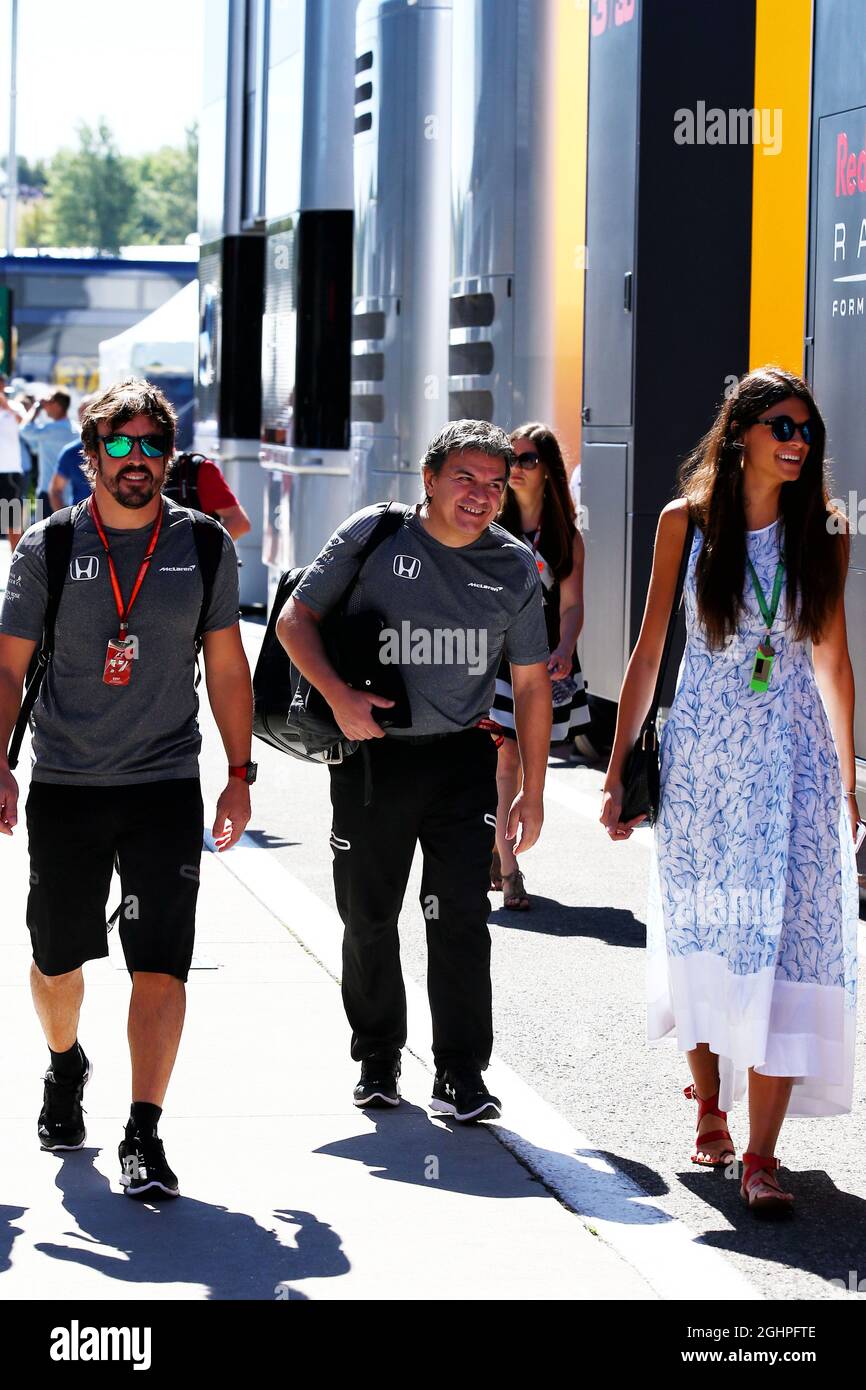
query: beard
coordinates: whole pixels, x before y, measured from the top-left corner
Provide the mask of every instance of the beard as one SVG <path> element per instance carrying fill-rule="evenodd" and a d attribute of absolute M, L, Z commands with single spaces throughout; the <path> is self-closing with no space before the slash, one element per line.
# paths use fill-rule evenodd
<path fill-rule="evenodd" d="M 107 474 L 104 467 L 100 465 L 99 470 L 100 479 L 106 489 L 119 504 L 130 509 L 140 509 L 148 505 L 161 488 L 163 479 L 154 477 L 149 468 L 141 467 L 122 469 L 112 476 Z M 147 475 L 140 481 L 130 482 L 125 475 L 128 471 L 143 472 Z"/>

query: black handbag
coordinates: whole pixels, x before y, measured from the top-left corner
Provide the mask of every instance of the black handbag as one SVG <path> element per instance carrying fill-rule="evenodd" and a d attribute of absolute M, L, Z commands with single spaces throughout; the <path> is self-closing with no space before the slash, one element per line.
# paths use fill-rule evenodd
<path fill-rule="evenodd" d="M 254 706 L 253 733 L 273 747 L 306 761 L 340 763 L 358 749 L 358 742 L 346 739 L 323 696 L 294 665 L 276 635 L 276 624 L 287 601 L 306 573 L 305 567 L 286 572 L 280 579 L 253 678 Z M 366 561 L 378 545 L 402 526 L 406 509 L 388 505 L 360 554 L 357 572 L 336 608 L 321 621 L 320 634 L 330 661 L 346 683 L 357 689 L 366 689 L 396 701 L 393 709 L 376 709 L 373 716 L 384 726 L 408 727 L 411 722 L 408 699 L 399 669 L 379 662 L 379 636 L 385 621 L 377 614 L 367 612 L 348 616 L 345 609 Z"/>
<path fill-rule="evenodd" d="M 694 520 L 689 519 L 674 597 L 669 618 L 664 646 L 651 705 L 639 735 L 627 758 L 622 775 L 623 793 L 620 821 L 625 822 L 642 815 L 653 826 L 658 818 L 660 803 L 659 742 L 657 728 L 657 714 L 679 608 L 681 603 L 687 565 L 691 549 L 695 526 Z"/>

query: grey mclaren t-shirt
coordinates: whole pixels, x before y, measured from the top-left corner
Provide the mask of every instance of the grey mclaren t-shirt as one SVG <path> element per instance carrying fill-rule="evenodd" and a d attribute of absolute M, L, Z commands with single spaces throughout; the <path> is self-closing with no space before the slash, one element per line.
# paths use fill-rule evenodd
<path fill-rule="evenodd" d="M 408 509 L 400 530 L 377 546 L 349 600 L 348 614 L 374 610 L 387 622 L 380 657 L 398 665 L 409 695 L 412 728 L 385 730 L 392 737 L 448 733 L 469 728 L 488 713 L 493 701 L 496 672 L 503 654 L 516 666 L 546 662 L 549 655 L 538 568 L 530 548 L 494 523 L 475 542 L 463 547 L 448 547 L 429 534 L 413 509 Z M 355 513 L 335 531 L 292 594 L 320 615 L 334 608 L 358 570 L 358 557 L 386 506 L 378 504 Z"/>
<path fill-rule="evenodd" d="M 72 551 L 56 622 L 54 651 L 34 710 L 33 781 L 102 786 L 196 777 L 201 740 L 198 728 L 194 638 L 204 595 L 192 526 L 193 512 L 166 499 L 162 528 L 152 560 L 130 616 L 129 631 L 139 639 L 139 653 L 128 686 L 108 687 L 102 680 L 108 641 L 118 636 L 118 619 L 105 553 L 87 507 L 80 506 L 76 515 Z M 44 530 L 45 521 L 27 530 L 15 552 L 0 617 L 0 633 L 41 642 L 47 595 Z M 237 558 L 227 531 L 204 627 L 205 632 L 233 626 L 239 619 Z M 105 527 L 124 599 L 128 599 L 151 535 L 151 524 L 130 530 Z"/>

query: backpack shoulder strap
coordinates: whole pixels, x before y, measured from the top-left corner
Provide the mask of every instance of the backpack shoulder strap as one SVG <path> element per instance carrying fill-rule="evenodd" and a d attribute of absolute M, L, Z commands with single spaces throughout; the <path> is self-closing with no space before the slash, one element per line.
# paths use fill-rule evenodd
<path fill-rule="evenodd" d="M 382 542 L 398 532 L 411 508 L 403 506 L 398 502 L 389 502 L 379 518 L 357 558 L 357 568 L 356 581 L 374 550 L 378 549 Z"/>
<path fill-rule="evenodd" d="M 44 533 L 47 580 L 47 599 L 41 644 L 34 654 L 28 673 L 23 697 L 8 749 L 9 768 L 16 769 L 24 736 L 33 711 L 47 666 L 53 654 L 55 626 L 72 552 L 75 522 L 86 502 L 54 512 L 47 522 Z"/>
<path fill-rule="evenodd" d="M 196 648 L 200 648 L 205 624 L 214 588 L 217 573 L 223 552 L 224 534 L 222 525 L 204 514 L 198 514 L 193 517 L 192 526 L 198 561 L 203 587 L 203 597 L 195 634 Z"/>
<path fill-rule="evenodd" d="M 369 556 L 385 539 L 399 531 L 411 509 L 405 505 L 389 501 L 361 553 L 361 563 L 363 564 Z"/>
<path fill-rule="evenodd" d="M 364 566 L 374 551 L 387 539 L 399 531 L 411 509 L 402 504 L 389 501 L 358 556 L 358 567 L 354 577 L 344 594 L 340 604 L 344 609 L 350 595 L 358 581 Z"/>
<path fill-rule="evenodd" d="M 65 507 L 52 514 L 46 524 L 44 535 L 47 579 L 47 598 L 41 652 L 47 660 L 53 650 L 55 626 L 67 572 L 70 563 L 73 543 L 75 522 L 86 504 L 79 503 L 74 506 Z"/>

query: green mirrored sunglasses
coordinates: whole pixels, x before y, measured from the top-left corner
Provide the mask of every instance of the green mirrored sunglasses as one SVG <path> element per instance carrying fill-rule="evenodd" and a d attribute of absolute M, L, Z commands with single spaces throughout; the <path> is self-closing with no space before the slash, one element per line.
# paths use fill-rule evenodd
<path fill-rule="evenodd" d="M 146 458 L 163 458 L 168 451 L 168 440 L 163 436 L 158 434 L 132 435 L 118 433 L 105 437 L 100 437 L 107 454 L 113 458 L 126 458 L 132 453 L 135 443 L 138 442 L 142 455 Z"/>

